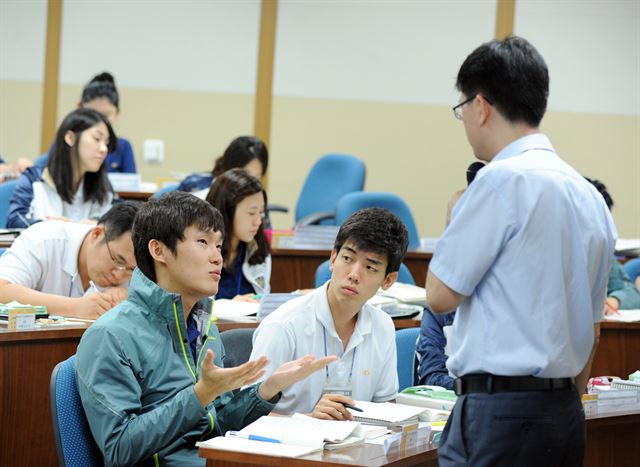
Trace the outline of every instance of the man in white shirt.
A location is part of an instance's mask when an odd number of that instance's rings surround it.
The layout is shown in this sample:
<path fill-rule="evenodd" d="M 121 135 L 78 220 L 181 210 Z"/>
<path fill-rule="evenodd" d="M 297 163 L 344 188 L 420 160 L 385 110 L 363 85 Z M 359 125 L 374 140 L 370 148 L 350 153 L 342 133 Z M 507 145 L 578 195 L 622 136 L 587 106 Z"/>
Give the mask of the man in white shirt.
<path fill-rule="evenodd" d="M 394 399 L 398 389 L 398 384 L 394 325 L 390 317 L 379 309 L 365 304 L 380 288 L 387 289 L 396 281 L 399 268 L 408 245 L 408 233 L 402 221 L 386 209 L 368 208 L 354 214 L 340 227 L 330 259 L 332 275 L 329 282 L 305 296 L 288 302 L 263 320 L 254 335 L 251 360 L 261 355 L 267 356 L 270 362 L 266 370 L 266 375 L 285 362 L 310 354 L 319 357 L 335 354 L 341 358 L 326 368 L 285 389 L 274 410 L 280 413 L 309 413 L 318 418 L 343 420 L 352 418 L 343 404 L 353 404 L 355 400 L 381 402 Z"/>
<path fill-rule="evenodd" d="M 136 265 L 131 238 L 131 229 L 138 207 L 136 203 L 126 202 L 115 205 L 101 217 L 96 226 L 60 221 L 46 221 L 35 224 L 24 231 L 0 259 L 0 302 L 5 303 L 15 300 L 21 303 L 46 306 L 49 314 L 90 319 L 96 318 L 126 298 L 128 292 L 120 286 L 128 282 Z"/>

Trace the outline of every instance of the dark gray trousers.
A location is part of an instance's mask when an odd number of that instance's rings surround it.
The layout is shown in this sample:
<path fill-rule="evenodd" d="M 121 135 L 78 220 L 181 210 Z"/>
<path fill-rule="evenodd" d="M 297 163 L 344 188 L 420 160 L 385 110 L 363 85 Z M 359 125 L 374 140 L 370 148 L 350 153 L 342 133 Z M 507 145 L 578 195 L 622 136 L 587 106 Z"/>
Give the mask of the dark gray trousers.
<path fill-rule="evenodd" d="M 510 392 L 487 394 L 480 393 L 463 395 L 459 397 L 441 436 L 438 458 L 440 467 L 466 466 L 477 467 L 489 466 L 524 467 L 582 466 L 584 456 L 586 435 L 584 414 L 578 393 L 574 389 L 550 392 Z"/>

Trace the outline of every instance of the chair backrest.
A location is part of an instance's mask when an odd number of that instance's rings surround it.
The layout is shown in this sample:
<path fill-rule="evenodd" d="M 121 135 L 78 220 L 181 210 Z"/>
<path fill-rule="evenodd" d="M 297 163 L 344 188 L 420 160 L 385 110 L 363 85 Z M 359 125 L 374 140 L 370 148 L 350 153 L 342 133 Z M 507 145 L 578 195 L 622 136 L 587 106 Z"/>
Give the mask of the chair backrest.
<path fill-rule="evenodd" d="M 318 212 L 335 212 L 338 200 L 347 193 L 361 191 L 364 187 L 366 172 L 365 164 L 355 156 L 342 154 L 328 154 L 318 159 L 312 167 L 306 178 L 297 202 L 295 213 L 295 219 L 296 223 L 305 217 Z M 320 222 L 323 224 L 335 225 L 335 221 L 331 219 Z"/>
<path fill-rule="evenodd" d="M 154 198 L 157 198 L 168 192 L 176 190 L 178 188 L 179 184 L 173 184 L 165 186 L 156 192 L 150 197 Z"/>
<path fill-rule="evenodd" d="M 19 180 L 11 180 L 0 184 L 0 228 L 5 228 L 8 216 L 11 198 Z"/>
<path fill-rule="evenodd" d="M 409 238 L 409 249 L 414 250 L 420 248 L 420 239 L 414 219 L 410 209 L 406 202 L 396 194 L 383 192 L 359 192 L 346 194 L 338 202 L 336 210 L 336 224 L 340 225 L 352 214 L 361 209 L 369 207 L 379 207 L 387 209 L 399 217 L 403 222 L 408 230 Z"/>
<path fill-rule="evenodd" d="M 75 363 L 75 354 L 68 359 L 56 365 L 51 376 L 50 389 L 51 412 L 54 438 L 58 459 L 59 466 L 98 466 L 104 464 L 102 455 L 92 436 L 84 411 L 78 391 L 76 382 Z"/>
<path fill-rule="evenodd" d="M 314 283 L 316 288 L 324 284 L 331 276 L 330 265 L 330 261 L 326 260 L 317 267 L 315 274 L 315 278 Z M 398 274 L 398 282 L 406 283 L 408 284 L 415 285 L 415 281 L 410 271 L 404 263 L 401 263 Z"/>
<path fill-rule="evenodd" d="M 46 167 L 48 162 L 49 157 L 49 153 L 47 152 L 46 152 L 34 160 L 34 166 L 37 167 Z"/>
<path fill-rule="evenodd" d="M 417 367 L 416 350 L 416 346 L 420 331 L 419 327 L 401 329 L 396 331 L 397 366 L 397 370 L 399 382 L 399 391 L 414 385 L 416 380 Z"/>
<path fill-rule="evenodd" d="M 242 364 L 248 361 L 252 350 L 252 341 L 254 330 L 253 328 L 239 328 L 225 331 L 220 334 L 225 351 L 224 366 L 227 367 L 234 367 Z"/>

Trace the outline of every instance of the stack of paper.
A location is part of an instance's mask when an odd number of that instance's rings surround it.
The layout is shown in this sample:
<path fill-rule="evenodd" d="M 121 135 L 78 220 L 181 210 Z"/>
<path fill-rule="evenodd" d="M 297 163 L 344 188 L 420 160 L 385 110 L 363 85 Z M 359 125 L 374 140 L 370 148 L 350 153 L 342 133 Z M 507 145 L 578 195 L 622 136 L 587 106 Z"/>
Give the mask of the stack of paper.
<path fill-rule="evenodd" d="M 640 309 L 632 309 L 630 310 L 618 310 L 619 314 L 615 315 L 610 315 L 605 317 L 606 320 L 625 322 L 640 322 Z"/>
<path fill-rule="evenodd" d="M 219 299 L 214 301 L 213 306 L 213 312 L 215 316 L 219 318 L 234 319 L 250 316 L 255 316 L 259 307 L 259 302 L 249 302 L 226 299 Z"/>
<path fill-rule="evenodd" d="M 636 255 L 640 253 L 640 239 L 626 239 L 618 238 L 616 242 L 615 248 L 615 252 L 619 254 L 630 255 Z"/>
<path fill-rule="evenodd" d="M 396 282 L 386 290 L 381 289 L 376 293 L 385 297 L 389 297 L 404 303 L 414 304 L 422 306 L 426 306 L 426 291 L 423 287 L 419 287 L 415 285 Z"/>

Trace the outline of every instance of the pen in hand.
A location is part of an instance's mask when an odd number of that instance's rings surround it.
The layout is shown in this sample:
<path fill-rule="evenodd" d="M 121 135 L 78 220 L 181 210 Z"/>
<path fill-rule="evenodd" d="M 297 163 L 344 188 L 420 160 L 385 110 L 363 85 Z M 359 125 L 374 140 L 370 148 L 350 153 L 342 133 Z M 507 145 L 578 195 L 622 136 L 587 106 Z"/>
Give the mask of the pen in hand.
<path fill-rule="evenodd" d="M 362 408 L 357 407 L 354 405 L 346 403 L 342 403 L 342 405 L 346 408 L 359 412 L 364 412 Z"/>

